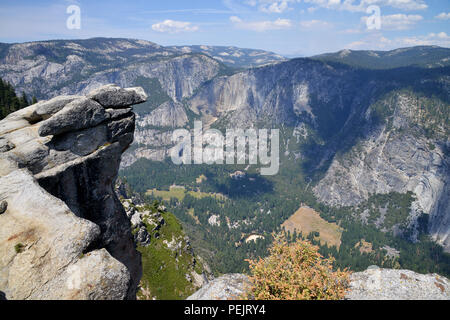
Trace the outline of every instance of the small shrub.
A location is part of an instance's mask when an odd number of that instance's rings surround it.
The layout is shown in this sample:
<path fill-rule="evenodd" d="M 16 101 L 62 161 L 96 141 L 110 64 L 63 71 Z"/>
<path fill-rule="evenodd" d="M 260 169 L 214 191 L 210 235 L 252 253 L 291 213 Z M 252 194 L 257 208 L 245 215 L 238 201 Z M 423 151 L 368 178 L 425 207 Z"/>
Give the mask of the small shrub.
<path fill-rule="evenodd" d="M 16 252 L 16 253 L 20 253 L 22 252 L 24 247 L 26 247 L 21 243 L 17 243 L 19 244 L 16 244 L 14 248 Z"/>
<path fill-rule="evenodd" d="M 337 270 L 333 272 L 333 258 L 326 259 L 318 253 L 318 247 L 313 245 L 307 241 L 300 239 L 290 245 L 283 234 L 275 237 L 274 244 L 269 250 L 269 256 L 263 259 L 253 260 L 247 260 L 250 265 L 251 276 L 249 277 L 251 286 L 244 295 L 243 299 L 270 300 L 338 300 L 344 298 L 348 286 L 349 278 L 349 272 Z"/>

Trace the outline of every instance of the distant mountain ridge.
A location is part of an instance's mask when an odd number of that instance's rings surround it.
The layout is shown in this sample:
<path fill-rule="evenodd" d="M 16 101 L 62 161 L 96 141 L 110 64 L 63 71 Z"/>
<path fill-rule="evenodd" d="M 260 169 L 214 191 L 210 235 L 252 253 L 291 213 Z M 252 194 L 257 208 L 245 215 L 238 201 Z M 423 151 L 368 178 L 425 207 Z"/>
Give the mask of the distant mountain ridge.
<path fill-rule="evenodd" d="M 193 52 L 205 54 L 214 58 L 231 67 L 240 68 L 247 68 L 260 66 L 262 65 L 286 61 L 287 59 L 281 55 L 271 52 L 260 50 L 244 48 L 240 48 L 232 46 L 214 46 L 195 45 L 191 46 L 179 46 L 167 47 L 180 50 L 186 53 L 190 53 Z"/>
<path fill-rule="evenodd" d="M 144 40 L 120 38 L 89 38 L 91 39 L 69 40 L 51 40 L 20 43 L 0 43 L 0 59 L 4 58 L 10 49 L 19 46 L 33 47 L 38 46 L 32 53 L 46 56 L 50 61 L 61 62 L 65 58 L 67 53 L 71 49 L 78 52 L 85 50 L 95 52 L 101 55 L 101 50 L 106 50 L 110 53 L 122 57 L 148 58 L 150 57 L 192 54 L 197 53 L 207 55 L 221 62 L 229 67 L 236 68 L 248 68 L 288 60 L 279 54 L 263 50 L 244 48 L 240 48 L 232 46 L 206 46 L 202 45 L 180 46 L 162 46 L 150 41 Z M 57 45 L 56 51 L 52 52 L 51 47 Z"/>
<path fill-rule="evenodd" d="M 30 95 L 35 94 L 38 99 L 45 99 L 61 94 L 88 92 L 93 88 L 103 84 L 112 83 L 126 83 L 135 82 L 137 78 L 144 77 L 158 80 L 172 99 L 179 100 L 192 94 L 193 90 L 203 82 L 212 78 L 227 68 L 218 61 L 201 54 L 188 54 L 172 49 L 168 49 L 151 42 L 141 40 L 96 38 L 94 39 L 45 41 L 6 45 L 0 56 L 0 76 L 14 86 L 18 92 L 23 91 Z"/>
<path fill-rule="evenodd" d="M 446 48 L 435 46 L 417 46 L 415 47 L 401 48 L 389 51 L 355 50 L 346 49 L 335 53 L 327 53 L 310 57 L 314 59 L 326 62 L 336 62 L 346 64 L 354 67 L 358 67 L 370 69 L 388 69 L 411 66 L 426 67 L 426 68 L 450 66 L 450 48 Z"/>

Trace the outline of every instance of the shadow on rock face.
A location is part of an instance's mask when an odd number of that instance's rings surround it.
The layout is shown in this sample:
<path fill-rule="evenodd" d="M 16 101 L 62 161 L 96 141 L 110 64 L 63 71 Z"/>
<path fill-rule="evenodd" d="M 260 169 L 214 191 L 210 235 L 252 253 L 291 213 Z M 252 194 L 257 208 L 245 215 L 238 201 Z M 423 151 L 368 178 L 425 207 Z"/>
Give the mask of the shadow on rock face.
<path fill-rule="evenodd" d="M 4 301 L 7 300 L 6 297 L 5 293 L 1 291 L 0 292 L 0 301 Z"/>

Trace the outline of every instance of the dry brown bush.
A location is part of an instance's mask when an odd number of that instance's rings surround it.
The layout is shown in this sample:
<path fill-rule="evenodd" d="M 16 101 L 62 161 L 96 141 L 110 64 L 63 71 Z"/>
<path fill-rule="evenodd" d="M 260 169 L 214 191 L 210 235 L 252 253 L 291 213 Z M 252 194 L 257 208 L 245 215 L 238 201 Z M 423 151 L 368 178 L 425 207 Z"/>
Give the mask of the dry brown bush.
<path fill-rule="evenodd" d="M 244 296 L 245 299 L 268 300 L 338 300 L 344 298 L 348 285 L 350 273 L 346 270 L 333 271 L 333 258 L 324 258 L 318 251 L 319 248 L 306 241 L 299 239 L 294 243 L 289 244 L 283 235 L 275 236 L 274 244 L 269 250 L 269 254 L 265 259 L 247 260 L 250 265 L 251 276 L 249 277 L 251 285 Z"/>

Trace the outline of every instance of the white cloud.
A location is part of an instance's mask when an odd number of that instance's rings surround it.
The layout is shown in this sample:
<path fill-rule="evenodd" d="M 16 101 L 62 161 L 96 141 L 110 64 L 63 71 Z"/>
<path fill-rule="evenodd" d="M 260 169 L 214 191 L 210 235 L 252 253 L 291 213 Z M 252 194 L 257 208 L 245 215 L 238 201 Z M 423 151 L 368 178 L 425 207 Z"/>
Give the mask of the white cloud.
<path fill-rule="evenodd" d="M 245 0 L 243 3 L 252 7 L 258 7 L 258 10 L 262 12 L 269 13 L 276 13 L 280 14 L 293 9 L 290 6 L 290 4 L 301 2 L 303 0 Z"/>
<path fill-rule="evenodd" d="M 447 13 L 443 12 L 441 13 L 435 17 L 436 19 L 445 20 L 449 20 L 450 18 L 450 13 Z"/>
<path fill-rule="evenodd" d="M 358 26 L 354 28 L 350 28 L 339 31 L 339 33 L 344 34 L 361 34 L 365 33 L 369 31 L 373 32 L 384 31 L 400 31 L 412 29 L 418 23 L 424 19 L 421 15 L 413 15 L 397 14 L 391 15 L 381 16 L 381 30 L 369 30 L 367 26 L 367 22 L 368 16 L 361 17 L 361 22 Z"/>
<path fill-rule="evenodd" d="M 306 29 L 310 29 L 312 28 L 316 29 L 320 29 L 332 27 L 332 24 L 328 22 L 320 20 L 310 20 L 308 21 L 301 21 L 300 24 L 301 27 Z"/>
<path fill-rule="evenodd" d="M 428 36 L 428 38 L 433 38 L 446 39 L 446 40 L 450 39 L 450 35 L 449 37 L 445 32 L 441 32 L 439 33 L 430 33 Z"/>
<path fill-rule="evenodd" d="M 279 18 L 273 21 L 268 20 L 264 21 L 257 21 L 247 22 L 243 20 L 236 16 L 230 16 L 230 20 L 237 28 L 242 29 L 260 32 L 271 30 L 287 29 L 292 27 L 292 22 L 288 19 L 281 19 Z"/>
<path fill-rule="evenodd" d="M 192 25 L 192 23 L 191 22 L 187 22 L 170 20 L 165 20 L 165 21 L 157 23 L 152 25 L 152 29 L 155 31 L 163 33 L 172 33 L 189 32 L 193 32 L 199 30 L 198 26 Z"/>
<path fill-rule="evenodd" d="M 381 30 L 406 30 L 410 29 L 416 25 L 419 21 L 423 20 L 423 17 L 419 15 L 392 14 L 392 15 L 381 16 Z M 364 25 L 366 25 L 367 16 L 360 18 Z"/>
<path fill-rule="evenodd" d="M 428 8 L 424 0 L 362 0 L 358 3 L 356 0 L 304 0 L 305 3 L 309 3 L 323 8 L 338 10 L 342 10 L 356 12 L 363 12 L 371 5 L 377 5 L 381 7 L 388 6 L 390 7 L 407 11 L 416 10 L 423 10 Z"/>
<path fill-rule="evenodd" d="M 400 39 L 400 40 L 403 44 L 407 46 L 430 45 L 436 45 L 444 47 L 450 47 L 450 36 L 448 35 L 444 32 L 439 32 L 441 33 L 429 33 L 428 35 L 424 36 L 408 37 Z"/>
<path fill-rule="evenodd" d="M 245 3 L 246 4 L 253 7 L 257 5 L 258 3 L 258 1 L 256 0 L 246 0 Z"/>
<path fill-rule="evenodd" d="M 386 50 L 398 44 L 395 43 L 391 40 L 385 37 L 380 35 L 375 37 L 370 37 L 367 39 L 362 40 L 353 42 L 346 46 L 347 48 L 355 50 L 360 49 L 366 50 L 375 49 L 381 49 Z"/>
<path fill-rule="evenodd" d="M 364 39 L 350 43 L 346 47 L 350 49 L 361 50 L 372 50 L 376 49 L 381 50 L 389 50 L 401 47 L 424 46 L 424 45 L 429 46 L 435 45 L 443 47 L 450 47 L 450 36 L 443 32 L 438 33 L 430 33 L 426 35 L 422 36 L 400 37 L 393 39 L 389 39 L 379 34 L 375 34 L 371 35 Z"/>
<path fill-rule="evenodd" d="M 293 4 L 302 2 L 313 6 L 308 8 L 308 12 L 312 12 L 318 8 L 324 8 L 334 10 L 339 10 L 355 12 L 365 12 L 368 7 L 372 5 L 376 5 L 382 7 L 389 7 L 402 10 L 409 11 L 423 10 L 428 8 L 428 6 L 425 2 L 425 0 L 242 0 L 244 4 L 253 7 L 257 7 L 259 11 L 267 13 L 277 13 L 279 14 L 292 9 Z"/>
<path fill-rule="evenodd" d="M 267 6 L 261 6 L 260 9 L 261 11 L 269 13 L 282 13 L 287 10 L 289 9 L 287 1 L 282 1 L 280 2 L 275 2 Z"/>

